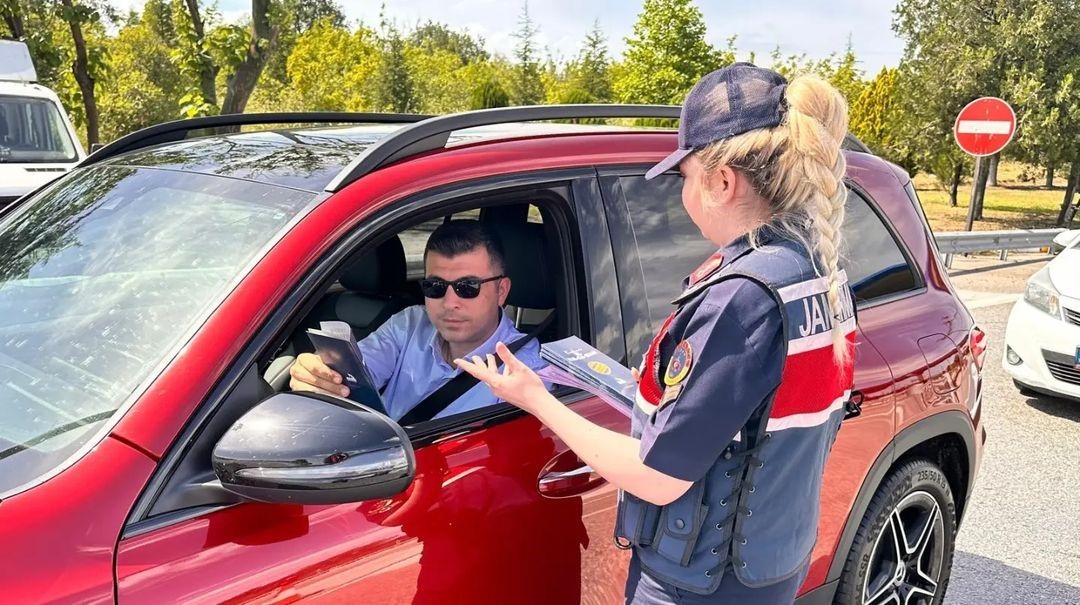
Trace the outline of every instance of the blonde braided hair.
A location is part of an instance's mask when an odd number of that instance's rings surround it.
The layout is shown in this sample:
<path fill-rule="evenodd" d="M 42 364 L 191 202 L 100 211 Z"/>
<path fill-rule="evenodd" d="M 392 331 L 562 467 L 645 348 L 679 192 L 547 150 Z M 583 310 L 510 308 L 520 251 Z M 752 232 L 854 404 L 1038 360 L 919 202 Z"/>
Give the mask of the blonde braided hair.
<path fill-rule="evenodd" d="M 696 153 L 704 168 L 703 180 L 723 164 L 742 171 L 750 180 L 756 192 L 770 202 L 772 212 L 768 221 L 750 231 L 750 241 L 756 247 L 761 230 L 768 226 L 802 241 L 812 253 L 815 271 L 827 279 L 827 298 L 831 313 L 834 356 L 840 362 L 846 361 L 851 353 L 842 329 L 843 301 L 838 264 L 842 242 L 841 226 L 844 219 L 847 190 L 842 181 L 847 165 L 840 146 L 848 128 L 847 105 L 842 95 L 832 86 L 816 76 L 804 75 L 793 79 L 786 89 L 787 109 L 784 121 L 775 127 L 754 130 L 711 144 Z"/>

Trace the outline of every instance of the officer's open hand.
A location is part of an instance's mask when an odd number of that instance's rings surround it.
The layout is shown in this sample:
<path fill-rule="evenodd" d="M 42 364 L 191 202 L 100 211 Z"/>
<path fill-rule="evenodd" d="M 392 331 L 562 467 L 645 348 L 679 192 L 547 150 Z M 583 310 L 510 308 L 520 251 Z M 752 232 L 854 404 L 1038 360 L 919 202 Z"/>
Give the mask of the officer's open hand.
<path fill-rule="evenodd" d="M 492 354 L 488 354 L 485 359 L 475 355 L 471 361 L 456 358 L 453 363 L 487 385 L 495 396 L 531 413 L 535 413 L 537 406 L 550 396 L 540 377 L 512 353 L 504 343 L 499 342 L 496 347 L 496 352 L 504 364 L 501 373 Z"/>
<path fill-rule="evenodd" d="M 324 363 L 319 356 L 311 353 L 304 353 L 299 355 L 290 369 L 291 380 L 289 386 L 292 391 L 306 391 L 347 397 L 349 393 L 349 388 L 342 384 L 341 376 Z"/>

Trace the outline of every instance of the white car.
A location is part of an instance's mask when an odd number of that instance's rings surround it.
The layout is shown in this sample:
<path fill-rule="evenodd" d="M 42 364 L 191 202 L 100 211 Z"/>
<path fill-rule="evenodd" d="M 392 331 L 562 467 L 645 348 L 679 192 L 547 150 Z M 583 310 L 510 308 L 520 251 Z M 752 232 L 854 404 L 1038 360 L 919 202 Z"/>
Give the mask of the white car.
<path fill-rule="evenodd" d="M 1056 257 L 1029 279 L 1023 297 L 1015 303 L 1007 323 L 1003 365 L 1022 392 L 1036 392 L 1074 399 L 1080 401 L 1080 240 L 1073 239 Z"/>
<path fill-rule="evenodd" d="M 1051 253 L 1055 255 L 1060 253 L 1060 252 L 1074 243 L 1080 242 L 1080 229 L 1069 230 L 1063 231 L 1054 237 L 1051 246 Z"/>
<path fill-rule="evenodd" d="M 85 155 L 76 133 L 57 96 L 53 91 L 36 83 L 37 77 L 26 46 L 20 42 L 0 40 L 0 209 L 27 193 L 71 170 Z"/>

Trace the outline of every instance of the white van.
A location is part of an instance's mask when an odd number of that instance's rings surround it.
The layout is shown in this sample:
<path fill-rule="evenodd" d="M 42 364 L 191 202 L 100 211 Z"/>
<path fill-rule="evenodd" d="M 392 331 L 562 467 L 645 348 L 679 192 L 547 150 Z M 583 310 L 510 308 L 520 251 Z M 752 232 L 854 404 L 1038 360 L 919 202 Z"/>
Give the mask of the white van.
<path fill-rule="evenodd" d="M 37 76 L 25 43 L 0 40 L 0 210 L 27 193 L 67 172 L 86 156 L 73 127 L 56 94 L 51 90 L 36 83 Z"/>

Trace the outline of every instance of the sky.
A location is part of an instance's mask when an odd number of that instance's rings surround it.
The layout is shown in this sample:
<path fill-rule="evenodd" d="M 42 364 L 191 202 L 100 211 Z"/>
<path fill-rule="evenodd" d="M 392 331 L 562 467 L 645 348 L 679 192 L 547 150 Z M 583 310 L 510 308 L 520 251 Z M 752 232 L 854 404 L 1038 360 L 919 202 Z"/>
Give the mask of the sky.
<path fill-rule="evenodd" d="M 883 66 L 898 65 L 904 46 L 891 29 L 894 0 L 760 0 L 756 2 L 741 0 L 696 0 L 708 27 L 707 39 L 712 44 L 726 47 L 726 40 L 734 35 L 740 59 L 747 59 L 751 51 L 757 53 L 759 63 L 769 64 L 768 54 L 778 46 L 784 54 L 805 54 L 810 58 L 823 58 L 842 51 L 850 40 L 863 69 L 872 77 Z M 405 29 L 430 19 L 481 36 L 490 52 L 511 56 L 516 41 L 513 37 L 522 8 L 522 0 L 344 0 L 338 0 L 348 18 L 377 27 L 381 7 L 385 3 L 385 15 Z M 620 55 L 643 3 L 639 0 L 531 0 L 528 6 L 531 17 L 539 28 L 537 44 L 558 60 L 575 56 L 596 19 L 607 37 L 609 53 L 615 58 Z M 218 0 L 218 9 L 226 21 L 241 20 L 250 10 L 250 0 Z M 139 8 L 143 0 L 113 0 L 113 6 Z"/>

